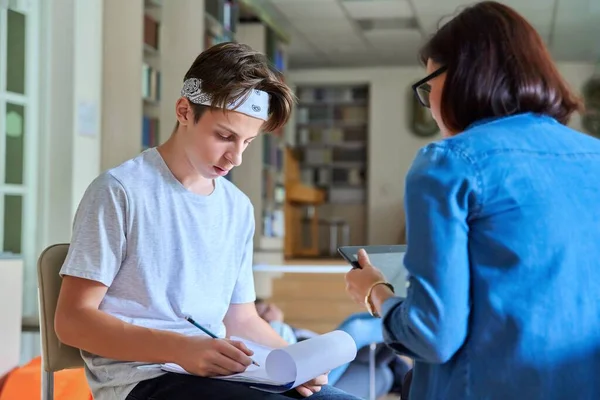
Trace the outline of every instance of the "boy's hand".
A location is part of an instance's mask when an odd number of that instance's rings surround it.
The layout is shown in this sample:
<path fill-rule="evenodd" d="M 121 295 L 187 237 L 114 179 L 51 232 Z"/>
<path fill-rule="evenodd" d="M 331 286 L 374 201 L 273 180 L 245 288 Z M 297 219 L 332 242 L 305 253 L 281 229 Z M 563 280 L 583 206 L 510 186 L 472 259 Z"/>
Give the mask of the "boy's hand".
<path fill-rule="evenodd" d="M 307 397 L 311 396 L 311 395 L 320 391 L 322 386 L 326 385 L 328 382 L 328 378 L 327 374 L 323 374 L 307 382 L 302 385 L 297 387 L 296 389 L 302 396 Z"/>
<path fill-rule="evenodd" d="M 188 372 L 195 375 L 207 377 L 212 376 L 223 376 L 243 372 L 251 363 L 250 356 L 254 354 L 242 342 L 226 339 L 215 339 L 200 337 L 185 337 L 185 343 L 181 348 L 181 353 L 175 362 Z"/>

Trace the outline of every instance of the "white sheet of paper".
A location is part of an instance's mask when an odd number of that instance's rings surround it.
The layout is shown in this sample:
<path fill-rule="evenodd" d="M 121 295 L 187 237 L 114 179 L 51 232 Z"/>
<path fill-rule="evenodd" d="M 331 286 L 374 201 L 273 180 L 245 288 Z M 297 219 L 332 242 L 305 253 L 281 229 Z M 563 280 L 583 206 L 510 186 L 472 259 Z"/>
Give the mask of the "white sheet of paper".
<path fill-rule="evenodd" d="M 250 365 L 245 372 L 233 375 L 216 377 L 214 378 L 240 382 L 254 383 L 257 389 L 272 392 L 283 392 L 296 387 L 327 372 L 339 366 L 354 360 L 357 352 L 356 345 L 352 337 L 344 331 L 334 331 L 279 349 L 271 349 L 242 338 L 232 337 L 231 340 L 240 340 L 255 353 L 251 358 L 261 366 Z M 188 373 L 176 364 L 164 364 L 162 370 L 179 373 Z"/>

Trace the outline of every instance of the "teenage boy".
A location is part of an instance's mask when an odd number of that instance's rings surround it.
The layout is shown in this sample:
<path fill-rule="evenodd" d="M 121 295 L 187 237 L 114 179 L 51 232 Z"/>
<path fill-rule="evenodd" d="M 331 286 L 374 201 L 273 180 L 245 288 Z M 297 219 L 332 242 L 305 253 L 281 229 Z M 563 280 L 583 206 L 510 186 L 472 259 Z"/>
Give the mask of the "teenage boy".
<path fill-rule="evenodd" d="M 226 43 L 211 48 L 199 55 L 186 74 L 175 109 L 177 124 L 169 140 L 102 174 L 89 185 L 77 210 L 69 252 L 61 271 L 63 279 L 55 320 L 56 331 L 61 342 L 81 349 L 88 381 L 96 400 L 189 399 L 279 399 L 312 395 L 316 399 L 355 399 L 326 385 L 327 377 L 321 376 L 284 395 L 262 392 L 240 384 L 209 378 L 243 371 L 251 362 L 252 353 L 242 343 L 227 339 L 213 339 L 185 320 L 187 315 L 220 338 L 238 335 L 273 348 L 287 345 L 256 312 L 252 265 L 254 226 L 253 208 L 248 198 L 223 176 L 241 164 L 243 151 L 263 130 L 272 131 L 286 123 L 292 110 L 293 94 L 263 55 L 242 44 Z M 159 368 L 166 361 L 178 364 L 194 375 L 166 373 Z"/>

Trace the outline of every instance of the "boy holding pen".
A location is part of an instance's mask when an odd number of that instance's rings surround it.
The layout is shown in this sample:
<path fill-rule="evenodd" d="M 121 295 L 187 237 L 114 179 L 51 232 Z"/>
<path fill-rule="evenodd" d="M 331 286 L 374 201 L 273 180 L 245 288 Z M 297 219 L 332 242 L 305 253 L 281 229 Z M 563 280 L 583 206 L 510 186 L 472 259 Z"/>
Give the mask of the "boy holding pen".
<path fill-rule="evenodd" d="M 88 381 L 95 400 L 190 399 L 280 399 L 313 395 L 313 399 L 349 400 L 355 398 L 326 385 L 327 377 L 321 376 L 284 395 L 271 394 L 252 389 L 243 384 L 208 378 L 242 372 L 250 365 L 252 352 L 241 343 L 225 337 L 240 336 L 269 347 L 282 347 L 287 345 L 256 312 L 252 264 L 254 225 L 253 208 L 248 198 L 224 177 L 231 168 L 241 165 L 244 149 L 263 131 L 272 131 L 285 124 L 291 112 L 294 97 L 278 72 L 272 69 L 264 56 L 241 44 L 225 43 L 211 48 L 199 55 L 184 77 L 181 94 L 175 105 L 177 123 L 171 137 L 163 144 L 103 173 L 90 184 L 79 205 L 75 218 L 69 252 L 61 271 L 63 281 L 55 318 L 56 332 L 61 342 L 81 349 Z M 176 363 L 193 375 L 166 373 L 160 369 L 160 363 Z M 191 316 L 197 323 L 220 339 L 215 339 L 187 321 L 185 316 Z"/>

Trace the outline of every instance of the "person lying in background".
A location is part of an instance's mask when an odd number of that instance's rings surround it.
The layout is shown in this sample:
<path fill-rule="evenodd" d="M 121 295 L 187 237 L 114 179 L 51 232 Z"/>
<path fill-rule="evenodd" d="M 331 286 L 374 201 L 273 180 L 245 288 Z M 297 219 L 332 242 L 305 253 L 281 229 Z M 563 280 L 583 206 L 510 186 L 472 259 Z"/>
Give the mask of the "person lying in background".
<path fill-rule="evenodd" d="M 376 393 L 378 397 L 391 393 L 401 393 L 405 374 L 411 369 L 412 363 L 396 355 L 386 345 L 380 345 L 376 351 L 375 374 Z M 364 347 L 358 351 L 356 359 L 344 367 L 344 372 L 337 381 L 331 381 L 330 384 L 335 387 L 360 398 L 369 398 L 369 347 Z M 284 312 L 274 303 L 258 298 L 255 303 L 259 316 L 269 323 L 274 330 L 289 343 L 293 344 L 320 335 L 313 331 L 292 326 L 284 321 Z"/>
<path fill-rule="evenodd" d="M 255 303 L 259 316 L 269 323 L 276 332 L 290 344 L 292 344 L 320 335 L 317 333 L 310 330 L 294 327 L 284 322 L 284 312 L 276 305 L 263 299 L 257 298 Z"/>

